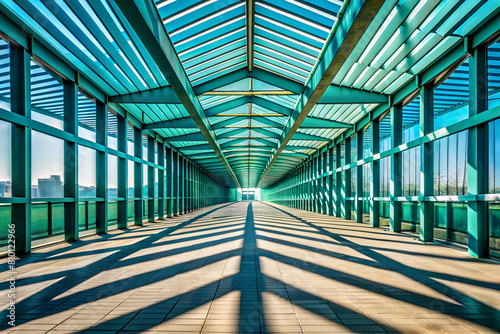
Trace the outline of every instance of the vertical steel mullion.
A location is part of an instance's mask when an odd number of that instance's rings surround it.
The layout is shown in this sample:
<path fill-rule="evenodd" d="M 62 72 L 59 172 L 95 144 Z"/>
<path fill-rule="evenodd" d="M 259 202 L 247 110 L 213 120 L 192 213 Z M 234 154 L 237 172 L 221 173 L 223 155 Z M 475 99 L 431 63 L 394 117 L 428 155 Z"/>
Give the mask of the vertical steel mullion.
<path fill-rule="evenodd" d="M 401 202 L 397 201 L 395 198 L 401 196 L 402 170 L 402 152 L 394 153 L 391 154 L 391 171 L 390 194 L 390 230 L 394 232 L 401 232 Z M 390 113 L 391 129 L 391 150 L 402 144 L 402 109 L 401 105 L 396 105 L 391 107 Z"/>
<path fill-rule="evenodd" d="M 11 208 L 11 224 L 15 224 L 15 241 L 14 250 L 21 253 L 27 253 L 31 251 L 31 152 L 32 150 L 31 129 L 22 125 L 12 124 L 11 138 L 12 188 L 11 193 L 14 198 L 21 198 L 26 201 L 23 203 L 12 203 Z M 11 111 L 28 119 L 31 119 L 31 82 L 30 77 L 31 73 L 30 64 L 31 59 L 28 51 L 21 47 L 11 44 L 10 47 L 10 73 L 11 95 Z"/>
<path fill-rule="evenodd" d="M 128 224 L 128 159 L 126 158 L 118 157 L 118 194 L 119 200 L 117 205 L 118 209 L 117 218 L 117 227 L 120 229 L 126 229 Z M 126 118 L 118 117 L 117 121 L 118 131 L 118 151 L 126 154 L 128 149 L 127 130 L 127 122 Z"/>
<path fill-rule="evenodd" d="M 155 222 L 155 202 L 157 199 L 155 195 L 155 188 L 156 184 L 155 177 L 155 167 L 148 165 L 147 169 L 148 173 L 147 172 L 148 182 L 148 216 L 147 218 L 148 222 Z M 148 144 L 147 155 L 148 153 L 147 162 L 154 164 L 155 162 L 155 151 L 156 141 L 154 137 L 148 136 L 147 138 Z"/>
<path fill-rule="evenodd" d="M 173 149 L 170 147 L 166 147 L 166 181 L 167 194 L 166 192 L 167 198 L 167 217 L 172 219 L 173 215 L 173 188 L 174 184 L 173 167 Z"/>
<path fill-rule="evenodd" d="M 364 165 L 359 165 L 353 168 L 357 168 L 356 181 L 356 185 L 355 210 L 355 221 L 359 223 L 363 223 L 363 202 L 357 198 L 363 197 L 363 179 Z M 363 153 L 364 137 L 365 135 L 363 131 L 358 132 L 356 137 L 357 143 L 357 148 L 356 146 L 357 154 L 357 160 L 361 160 L 363 157 Z"/>
<path fill-rule="evenodd" d="M 108 159 L 107 155 L 108 139 L 108 130 L 107 103 L 96 102 L 96 142 L 104 146 L 106 150 L 102 151 L 96 151 L 96 197 L 104 199 L 103 201 L 98 201 L 95 203 L 96 225 L 96 234 L 108 233 Z"/>
<path fill-rule="evenodd" d="M 374 199 L 380 196 L 380 159 L 371 161 L 371 175 L 369 176 L 370 184 L 370 226 L 375 227 L 379 227 L 380 223 L 380 203 Z M 372 157 L 376 154 L 380 153 L 380 122 L 377 120 L 373 120 L 370 125 L 371 129 L 371 149 Z"/>
<path fill-rule="evenodd" d="M 477 199 L 478 195 L 488 194 L 488 123 L 469 128 L 468 155 L 467 165 L 468 187 L 468 195 L 476 196 L 476 200 L 468 201 L 468 253 L 472 256 L 482 258 L 489 256 L 489 234 L 488 211 L 488 202 Z M 488 70 L 487 47 L 483 45 L 474 50 L 469 62 L 469 117 L 479 114 L 488 109 Z"/>
<path fill-rule="evenodd" d="M 143 133 L 142 129 L 134 128 L 134 154 L 136 158 L 140 159 L 140 162 L 134 162 L 134 191 L 135 195 L 134 208 L 134 225 L 142 225 L 143 221 L 143 209 L 144 205 L 143 198 L 143 147 Z"/>
<path fill-rule="evenodd" d="M 163 168 L 157 169 L 158 177 L 158 219 L 163 220 L 165 216 L 165 170 L 164 172 L 165 164 L 165 148 L 164 144 L 159 142 L 158 145 L 158 164 Z"/>
<path fill-rule="evenodd" d="M 420 190 L 421 201 L 419 206 L 420 208 L 420 239 L 425 242 L 432 242 L 434 239 L 434 202 L 426 200 L 426 196 L 433 196 L 434 154 L 433 150 L 434 146 L 434 142 L 425 143 L 420 146 L 421 153 L 420 168 L 421 179 Z M 434 131 L 434 86 L 429 84 L 420 88 L 420 136 L 422 137 Z"/>
<path fill-rule="evenodd" d="M 352 220 L 351 207 L 351 201 L 346 199 L 351 197 L 351 192 L 352 172 L 350 168 L 344 170 L 343 187 L 343 194 L 342 198 L 343 204 L 343 218 L 347 220 Z M 344 140 L 345 149 L 344 156 L 344 164 L 343 168 L 351 163 L 351 137 L 349 137 Z"/>
<path fill-rule="evenodd" d="M 69 198 L 73 201 L 64 203 L 64 214 L 65 236 L 65 241 L 73 241 L 79 239 L 79 216 L 78 203 L 79 199 L 78 188 L 78 147 L 74 142 L 66 141 L 64 143 L 64 194 L 65 198 Z M 78 136 L 78 88 L 75 82 L 66 81 L 63 86 L 64 96 L 64 130 L 68 133 Z"/>
<path fill-rule="evenodd" d="M 329 163 L 328 190 L 328 212 L 329 216 L 334 216 L 334 209 L 335 205 L 334 198 L 335 175 L 334 170 L 334 154 L 336 153 L 334 147 L 333 147 L 329 149 Z"/>
<path fill-rule="evenodd" d="M 342 194 L 342 176 L 343 172 L 336 172 L 335 175 L 336 181 L 334 193 L 335 209 L 336 213 L 335 216 L 339 218 L 343 217 L 342 216 L 343 201 L 342 196 L 343 198 L 344 194 Z M 340 167 L 342 166 L 341 151 L 341 145 L 340 143 L 336 145 L 336 167 Z"/>

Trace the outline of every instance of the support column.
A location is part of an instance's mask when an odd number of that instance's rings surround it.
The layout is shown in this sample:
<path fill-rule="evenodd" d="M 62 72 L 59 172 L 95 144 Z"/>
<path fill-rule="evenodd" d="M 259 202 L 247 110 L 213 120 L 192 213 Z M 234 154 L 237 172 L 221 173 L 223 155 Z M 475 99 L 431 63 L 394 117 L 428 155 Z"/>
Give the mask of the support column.
<path fill-rule="evenodd" d="M 427 201 L 425 197 L 433 195 L 434 171 L 434 142 L 421 144 L 421 168 L 420 195 L 421 199 L 420 206 L 420 239 L 425 242 L 432 242 L 434 238 L 434 202 Z M 420 137 L 424 136 L 434 131 L 434 86 L 429 84 L 420 88 Z"/>
<path fill-rule="evenodd" d="M 179 151 L 175 151 L 173 157 L 174 157 L 173 164 L 173 182 L 174 186 L 173 191 L 173 215 L 178 215 L 179 213 Z"/>
<path fill-rule="evenodd" d="M 65 237 L 65 241 L 73 241 L 79 239 L 78 198 L 78 147 L 74 142 L 64 141 L 64 197 L 73 201 L 64 203 L 64 215 Z M 78 107 L 78 88 L 75 82 L 64 82 L 63 90 L 64 92 L 64 130 L 68 133 L 78 136 L 78 117 L 77 113 Z"/>
<path fill-rule="evenodd" d="M 134 162 L 134 190 L 135 194 L 134 209 L 134 225 L 142 225 L 143 217 L 143 165 L 142 161 L 143 159 L 143 131 L 140 129 L 134 128 L 134 143 L 135 157 L 141 160 L 138 162 Z"/>
<path fill-rule="evenodd" d="M 108 233 L 108 159 L 107 155 L 108 139 L 107 127 L 108 119 L 107 114 L 108 112 L 107 103 L 102 103 L 98 102 L 96 105 L 96 142 L 104 146 L 105 150 L 103 151 L 96 151 L 96 197 L 105 199 L 102 201 L 96 201 L 96 234 Z"/>
<path fill-rule="evenodd" d="M 343 171 L 344 176 L 342 185 L 343 187 L 342 191 L 343 213 L 343 218 L 347 220 L 352 220 L 351 213 L 351 201 L 346 199 L 351 197 L 351 181 L 352 183 L 351 174 L 351 169 L 347 169 Z M 345 152 L 344 162 L 345 160 L 344 166 L 350 165 L 351 161 L 351 138 L 349 137 L 344 140 L 345 146 Z"/>
<path fill-rule="evenodd" d="M 165 169 L 164 171 L 165 165 L 165 147 L 163 143 L 158 142 L 158 163 L 161 168 L 157 170 L 158 176 L 158 219 L 163 220 L 165 216 Z"/>
<path fill-rule="evenodd" d="M 341 218 L 342 216 L 343 202 L 342 198 L 346 195 L 342 193 L 342 178 L 343 172 L 336 172 L 335 176 L 336 180 L 334 196 L 336 211 L 335 217 Z M 342 166 L 341 145 L 340 143 L 336 145 L 336 166 L 337 168 Z"/>
<path fill-rule="evenodd" d="M 185 212 L 185 201 L 186 197 L 185 190 L 185 160 L 183 156 L 179 155 L 179 181 L 180 179 L 179 188 L 179 194 L 180 199 L 179 210 L 179 214 L 184 214 Z"/>
<path fill-rule="evenodd" d="M 363 165 L 359 165 L 361 166 L 353 167 L 357 169 L 356 180 L 356 189 L 355 212 L 355 221 L 359 223 L 363 223 L 363 202 L 357 198 L 363 197 Z M 358 132 L 356 137 L 357 143 L 357 160 L 363 159 L 363 146 L 364 132 Z"/>
<path fill-rule="evenodd" d="M 371 163 L 370 188 L 370 227 L 380 227 L 380 206 L 379 202 L 373 199 L 380 196 L 380 160 L 373 160 Z M 372 120 L 370 124 L 371 132 L 371 148 L 372 156 L 376 154 L 380 153 L 380 125 L 379 120 Z"/>
<path fill-rule="evenodd" d="M 173 177 L 173 160 L 174 160 L 172 148 L 168 147 L 166 149 L 166 183 L 167 193 L 166 191 L 167 199 L 167 217 L 172 219 L 173 215 L 173 192 L 174 194 L 173 188 L 174 184 Z"/>
<path fill-rule="evenodd" d="M 469 128 L 467 172 L 468 182 L 468 194 L 476 197 L 476 199 L 468 202 L 468 253 L 472 256 L 482 258 L 489 256 L 488 207 L 488 203 L 484 201 L 480 201 L 477 197 L 479 195 L 488 193 L 488 123 Z M 469 117 L 479 114 L 488 109 L 487 64 L 487 50 L 485 45 L 473 50 L 473 56 L 469 61 Z"/>
<path fill-rule="evenodd" d="M 14 251 L 22 253 L 27 253 L 31 251 L 31 154 L 32 149 L 31 129 L 20 125 L 12 124 L 11 140 L 12 168 L 12 198 L 22 198 L 24 201 L 20 203 L 12 203 L 11 208 L 11 224 L 15 224 L 15 243 Z M 11 111 L 28 119 L 31 118 L 31 98 L 30 63 L 31 59 L 28 51 L 21 47 L 11 44 L 10 49 L 11 97 Z"/>
<path fill-rule="evenodd" d="M 120 229 L 126 229 L 128 224 L 128 160 L 122 157 L 118 157 L 118 199 L 117 227 Z M 126 119 L 119 116 L 117 116 L 118 136 L 118 151 L 127 154 L 128 143 L 127 142 L 127 123 Z M 129 152 L 132 154 L 134 152 Z"/>
<path fill-rule="evenodd" d="M 328 173 L 329 171 L 328 182 L 328 188 L 327 192 L 328 196 L 328 212 L 329 216 L 334 216 L 334 209 L 335 205 L 334 198 L 335 177 L 334 168 L 334 160 L 335 162 L 334 156 L 336 153 L 333 147 L 329 149 L 329 166 Z"/>
<path fill-rule="evenodd" d="M 391 154 L 391 172 L 390 195 L 390 230 L 393 232 L 401 232 L 401 202 L 395 200 L 395 198 L 401 196 L 402 188 L 402 152 Z M 390 116 L 391 126 L 391 150 L 402 144 L 402 109 L 401 105 L 391 106 Z"/>
<path fill-rule="evenodd" d="M 148 165 L 147 169 L 148 171 L 147 175 L 148 177 L 148 202 L 147 200 L 148 206 L 148 222 L 155 222 L 155 202 L 157 199 L 155 195 L 155 167 Z M 154 137 L 148 136 L 147 141 L 148 139 L 148 149 L 147 151 L 148 155 L 147 159 L 149 163 L 153 163 L 154 165 L 155 159 L 155 149 L 156 141 Z"/>

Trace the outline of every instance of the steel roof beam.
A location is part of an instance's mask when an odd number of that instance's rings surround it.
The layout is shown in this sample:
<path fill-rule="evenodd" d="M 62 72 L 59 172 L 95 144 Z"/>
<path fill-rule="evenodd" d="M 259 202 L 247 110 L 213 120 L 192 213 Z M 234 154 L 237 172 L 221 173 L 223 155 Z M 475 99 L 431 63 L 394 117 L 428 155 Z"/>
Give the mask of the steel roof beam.
<path fill-rule="evenodd" d="M 126 103 L 145 104 L 149 103 L 154 104 L 181 104 L 181 102 L 171 86 L 166 86 L 144 91 L 143 91 L 122 95 L 109 96 L 109 102 L 120 103 Z"/>
<path fill-rule="evenodd" d="M 161 122 L 146 124 L 143 125 L 143 129 L 154 129 L 166 128 L 189 129 L 198 129 L 198 127 L 195 123 L 193 119 L 190 117 L 185 117 L 183 118 L 175 119 Z"/>
<path fill-rule="evenodd" d="M 300 94 L 304 91 L 304 85 L 299 82 L 266 70 L 261 68 L 253 68 L 252 72 L 249 72 L 247 68 L 236 70 L 196 86 L 193 88 L 197 96 L 199 96 L 211 91 L 246 78 L 254 78 L 293 93 Z"/>
<path fill-rule="evenodd" d="M 347 6 L 341 19 L 337 21 L 328 38 L 317 62 L 306 84 L 304 91 L 300 96 L 292 114 L 288 120 L 276 147 L 276 152 L 272 156 L 259 180 L 258 184 L 259 186 L 265 176 L 273 166 L 281 152 L 285 149 L 287 144 L 295 135 L 297 130 L 328 88 L 338 72 L 351 54 L 358 43 L 380 10 L 385 1 L 381 0 L 353 0 L 347 4 Z M 294 139 L 298 139 L 306 134 L 299 134 L 299 138 L 295 137 Z M 329 139 L 321 139 L 327 141 Z"/>
<path fill-rule="evenodd" d="M 253 71 L 254 45 L 254 37 L 255 15 L 255 0 L 246 0 L 246 35 L 247 53 L 247 57 L 248 71 L 251 72 Z"/>
<path fill-rule="evenodd" d="M 239 107 L 246 104 L 250 102 L 251 97 L 242 97 L 235 99 L 228 102 L 222 103 L 216 106 L 209 108 L 205 109 L 205 113 L 207 117 L 215 116 L 216 115 L 223 112 Z"/>
<path fill-rule="evenodd" d="M 345 128 L 350 129 L 354 127 L 351 124 L 334 121 L 330 120 L 312 117 L 307 117 L 301 125 L 301 128 L 312 128 L 316 129 L 321 128 Z"/>
<path fill-rule="evenodd" d="M 214 132 L 208 120 L 185 71 L 171 40 L 170 39 L 153 1 L 137 2 L 133 0 L 116 0 L 110 2 L 117 12 L 123 14 L 124 18 L 130 25 L 132 29 L 129 33 L 134 34 L 141 40 L 144 46 L 155 62 L 159 70 L 168 82 L 189 114 L 191 116 L 203 135 L 226 168 L 229 174 L 234 181 L 236 186 L 240 187 L 239 181 L 235 175 L 221 150 Z"/>
<path fill-rule="evenodd" d="M 377 103 L 389 103 L 389 96 L 384 94 L 346 87 L 334 85 L 329 85 L 324 93 L 317 103 L 318 104 L 361 104 L 368 103 L 366 104 Z"/>
<path fill-rule="evenodd" d="M 197 132 L 193 133 L 170 137 L 165 137 L 165 141 L 170 141 L 168 142 L 177 141 L 205 141 L 206 139 L 202 133 L 200 132 Z M 211 148 L 213 149 L 212 145 Z"/>

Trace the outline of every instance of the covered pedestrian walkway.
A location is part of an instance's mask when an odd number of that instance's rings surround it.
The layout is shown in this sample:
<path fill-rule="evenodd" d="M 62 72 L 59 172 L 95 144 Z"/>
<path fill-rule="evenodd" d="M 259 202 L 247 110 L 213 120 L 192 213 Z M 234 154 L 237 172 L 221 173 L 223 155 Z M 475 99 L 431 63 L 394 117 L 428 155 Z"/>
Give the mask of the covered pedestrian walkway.
<path fill-rule="evenodd" d="M 263 202 L 244 201 L 213 206 L 172 219 L 125 230 L 115 230 L 105 235 L 88 237 L 72 244 L 61 244 L 35 250 L 24 258 L 19 267 L 18 319 L 22 324 L 5 332 L 60 333 L 162 332 L 179 333 L 345 333 L 407 332 L 492 333 L 500 331 L 500 266 L 492 260 L 475 259 L 467 255 L 466 249 L 451 248 L 436 244 L 426 245 L 410 234 L 397 234 L 338 218 Z"/>

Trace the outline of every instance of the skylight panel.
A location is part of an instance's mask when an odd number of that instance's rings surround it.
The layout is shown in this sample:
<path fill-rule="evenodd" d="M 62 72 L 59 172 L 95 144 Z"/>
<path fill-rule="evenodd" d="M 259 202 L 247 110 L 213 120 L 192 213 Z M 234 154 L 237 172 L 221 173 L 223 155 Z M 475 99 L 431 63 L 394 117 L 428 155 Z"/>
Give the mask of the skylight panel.
<path fill-rule="evenodd" d="M 321 50 L 321 49 L 311 46 L 310 44 L 304 43 L 296 39 L 294 39 L 280 33 L 271 30 L 259 25 L 255 26 L 271 34 L 293 43 L 301 46 L 307 49 L 313 50 L 314 51 L 319 54 Z M 273 43 L 275 43 L 274 40 Z"/>
<path fill-rule="evenodd" d="M 316 61 L 316 57 L 314 57 L 308 54 L 294 48 L 289 47 L 281 43 L 274 41 L 262 36 L 255 36 L 270 44 L 271 45 L 277 45 L 282 48 L 287 50 L 288 51 L 295 53 L 304 57 L 312 60 L 312 62 L 311 64 L 315 62 Z"/>
<path fill-rule="evenodd" d="M 243 19 L 246 16 L 242 15 L 235 18 L 222 24 L 216 26 L 210 29 L 203 31 L 203 32 L 181 41 L 176 43 L 174 46 L 179 47 L 184 44 L 194 40 L 202 37 L 203 36 L 218 30 L 222 30 L 225 27 Z"/>
<path fill-rule="evenodd" d="M 273 7 L 261 2 L 257 2 L 256 4 L 257 6 L 261 6 L 267 9 L 294 20 L 295 20 L 310 26 L 323 31 L 327 33 L 330 33 L 330 29 L 327 28 L 323 26 L 297 16 L 278 9 L 278 8 Z"/>
<path fill-rule="evenodd" d="M 324 17 L 335 21 L 337 19 L 336 17 L 325 12 L 319 10 L 313 7 L 307 5 L 303 3 L 293 0 L 284 0 L 287 2 L 291 3 L 295 5 L 303 8 L 311 12 L 315 13 Z"/>
<path fill-rule="evenodd" d="M 216 57 L 208 59 L 208 60 L 198 64 L 191 67 L 184 66 L 186 71 L 190 71 L 202 66 L 215 62 L 220 59 L 228 56 L 228 54 L 235 53 L 236 53 L 239 51 L 246 49 L 246 47 L 241 47 L 239 48 L 238 48 L 229 52 Z M 199 72 L 194 72 L 196 73 L 192 73 L 192 75 L 197 73 Z M 207 70 L 205 69 L 204 69 L 200 71 Z"/>
<path fill-rule="evenodd" d="M 163 20 L 164 24 L 166 24 L 175 20 L 178 19 L 182 18 L 184 16 L 197 10 L 207 6 L 217 1 L 218 0 L 209 0 L 207 1 L 203 1 L 198 5 L 194 6 L 191 8 L 183 11 L 178 14 L 174 15 Z"/>
<path fill-rule="evenodd" d="M 294 32 L 302 36 L 316 41 L 320 43 L 324 44 L 325 40 L 325 39 L 318 37 L 295 28 L 289 25 L 287 25 L 267 17 L 259 14 L 255 14 L 256 17 L 266 21 L 283 28 Z"/>
<path fill-rule="evenodd" d="M 227 34 L 222 35 L 217 38 L 210 40 L 206 42 L 193 47 L 185 50 L 184 51 L 179 53 L 179 57 L 181 57 L 186 54 L 190 52 L 194 51 L 210 44 L 216 42 L 225 38 L 233 34 L 243 31 L 244 31 L 247 29 L 244 27 L 241 28 L 231 32 L 225 33 Z"/>
<path fill-rule="evenodd" d="M 231 11 L 244 5 L 244 2 L 242 2 L 223 10 L 215 13 L 195 22 L 191 23 L 184 27 L 173 31 L 170 35 L 172 37 L 176 35 L 192 28 L 205 22 L 209 21 L 225 14 L 226 13 Z"/>

